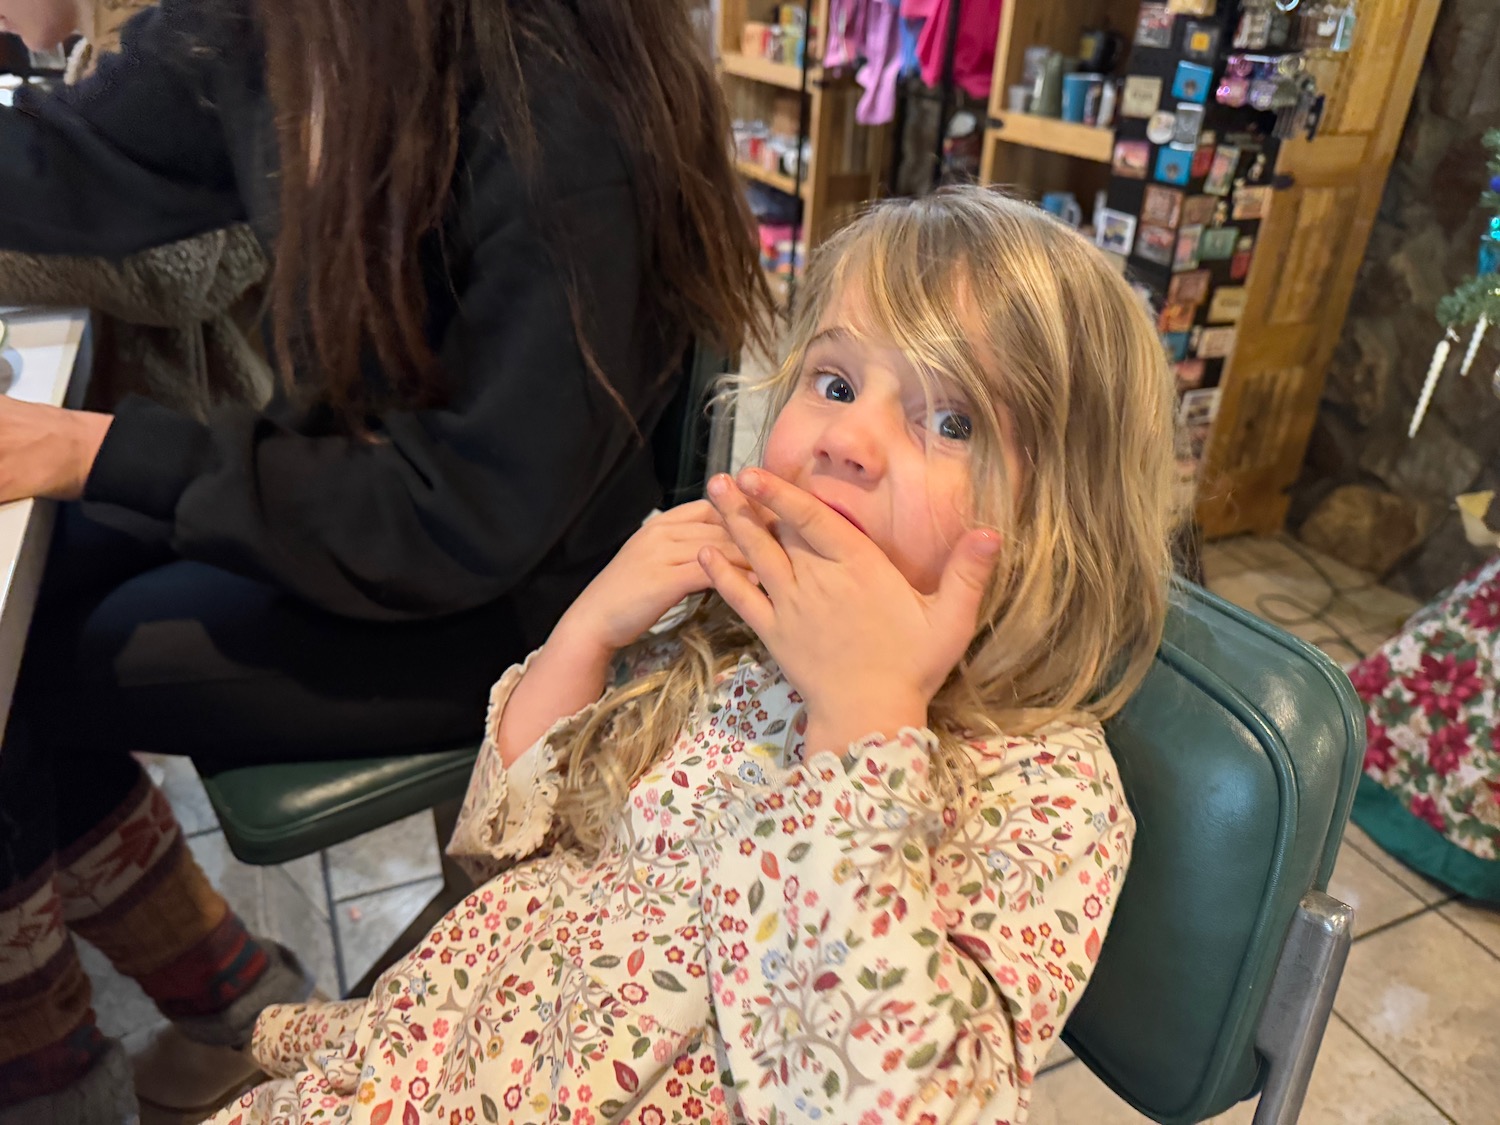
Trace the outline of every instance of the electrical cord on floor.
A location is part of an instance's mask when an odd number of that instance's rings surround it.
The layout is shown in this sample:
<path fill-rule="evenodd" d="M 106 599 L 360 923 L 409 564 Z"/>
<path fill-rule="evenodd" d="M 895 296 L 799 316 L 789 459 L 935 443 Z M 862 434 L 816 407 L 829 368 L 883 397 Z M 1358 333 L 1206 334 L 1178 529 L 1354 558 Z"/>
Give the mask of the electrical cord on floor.
<path fill-rule="evenodd" d="M 1322 581 L 1327 589 L 1327 596 L 1317 607 L 1311 607 L 1293 595 L 1276 593 L 1259 595 L 1256 600 L 1256 614 L 1289 631 L 1308 625 L 1317 625 L 1328 631 L 1326 637 L 1310 638 L 1310 643 L 1325 651 L 1332 644 L 1350 652 L 1353 664 L 1362 660 L 1369 654 L 1333 621 L 1332 612 L 1343 604 L 1359 613 L 1359 606 L 1350 599 L 1350 595 L 1377 587 L 1378 583 L 1372 578 L 1358 584 L 1341 586 L 1300 543 L 1287 534 L 1278 540 L 1301 559 Z"/>

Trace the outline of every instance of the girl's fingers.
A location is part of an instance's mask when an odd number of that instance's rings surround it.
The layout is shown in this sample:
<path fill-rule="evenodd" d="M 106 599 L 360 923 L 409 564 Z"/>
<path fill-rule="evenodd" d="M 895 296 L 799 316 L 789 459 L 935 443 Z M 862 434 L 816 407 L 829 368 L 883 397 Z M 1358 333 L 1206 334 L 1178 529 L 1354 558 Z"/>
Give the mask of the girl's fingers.
<path fill-rule="evenodd" d="M 709 489 L 714 506 L 722 516 L 728 533 L 767 588 L 773 593 L 792 581 L 792 568 L 787 553 L 747 498 L 726 474 L 721 474 L 710 480 Z"/>
<path fill-rule="evenodd" d="M 754 574 L 732 564 L 722 552 L 712 547 L 705 547 L 700 551 L 698 561 L 710 584 L 733 610 L 763 639 L 774 622 L 774 610 L 768 597 L 761 590 Z"/>
<path fill-rule="evenodd" d="M 742 471 L 741 476 L 749 500 L 765 511 L 769 511 L 782 525 L 784 542 L 787 530 L 795 533 L 816 553 L 826 558 L 848 557 L 849 549 L 867 540 L 850 522 L 808 492 L 763 470 L 753 468 Z"/>

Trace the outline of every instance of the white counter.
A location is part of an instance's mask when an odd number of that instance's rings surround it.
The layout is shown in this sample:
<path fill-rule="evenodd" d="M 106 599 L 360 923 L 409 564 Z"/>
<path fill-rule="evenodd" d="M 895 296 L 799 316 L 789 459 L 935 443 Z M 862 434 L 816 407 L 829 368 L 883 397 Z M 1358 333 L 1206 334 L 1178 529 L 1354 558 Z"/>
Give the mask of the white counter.
<path fill-rule="evenodd" d="M 88 315 L 82 311 L 39 312 L 0 310 L 0 315 L 10 330 L 0 350 L 0 391 L 18 400 L 76 407 L 81 403 L 91 365 Z M 23 500 L 0 505 L 0 734 L 8 715 L 18 669 L 43 569 L 53 521 L 54 504 L 47 501 Z"/>

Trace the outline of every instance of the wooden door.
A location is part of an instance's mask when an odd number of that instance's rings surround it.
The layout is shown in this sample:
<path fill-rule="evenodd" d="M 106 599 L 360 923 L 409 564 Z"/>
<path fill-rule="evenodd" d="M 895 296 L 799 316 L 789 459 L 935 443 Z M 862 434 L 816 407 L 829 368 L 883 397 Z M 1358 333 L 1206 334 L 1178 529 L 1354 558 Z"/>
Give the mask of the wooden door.
<path fill-rule="evenodd" d="M 1220 408 L 1198 493 L 1197 516 L 1209 538 L 1245 531 L 1268 534 L 1281 529 L 1289 502 L 1287 490 L 1298 476 L 1317 413 L 1328 364 L 1335 349 L 1441 0 L 1359 0 L 1356 38 L 1351 53 L 1311 63 L 1329 100 L 1317 140 L 1283 142 L 1277 165 L 1280 186 L 1261 229 L 1247 286 L 1247 304 L 1239 326 L 1237 350 L 1224 371 Z"/>

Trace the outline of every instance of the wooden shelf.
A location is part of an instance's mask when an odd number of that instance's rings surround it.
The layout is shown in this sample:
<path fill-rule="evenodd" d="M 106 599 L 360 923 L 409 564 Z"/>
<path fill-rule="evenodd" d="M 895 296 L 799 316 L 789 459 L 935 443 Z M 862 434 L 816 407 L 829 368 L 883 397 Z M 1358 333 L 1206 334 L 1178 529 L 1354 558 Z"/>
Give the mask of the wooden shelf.
<path fill-rule="evenodd" d="M 721 55 L 720 64 L 724 72 L 736 76 L 777 86 L 795 91 L 801 90 L 803 84 L 801 67 L 795 64 L 777 63 L 736 53 L 726 52 Z M 809 68 L 808 79 L 809 87 L 819 77 L 820 68 Z"/>
<path fill-rule="evenodd" d="M 1053 118 L 1029 114 L 1007 112 L 991 120 L 991 131 L 1002 141 L 1106 164 L 1112 161 L 1114 138 L 1113 130 L 1068 122 Z"/>
<path fill-rule="evenodd" d="M 809 184 L 805 171 L 800 193 L 797 184 L 793 177 L 771 171 L 751 162 L 741 160 L 736 162 L 736 167 L 739 173 L 747 178 L 752 179 L 790 195 L 800 195 L 805 199 L 809 189 Z"/>

